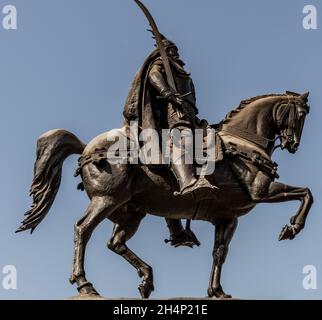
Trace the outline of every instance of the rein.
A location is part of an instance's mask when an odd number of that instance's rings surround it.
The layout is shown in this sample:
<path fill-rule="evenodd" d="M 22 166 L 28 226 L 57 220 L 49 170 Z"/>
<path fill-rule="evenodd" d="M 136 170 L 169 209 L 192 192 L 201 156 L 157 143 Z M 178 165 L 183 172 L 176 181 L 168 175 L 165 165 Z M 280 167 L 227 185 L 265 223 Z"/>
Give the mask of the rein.
<path fill-rule="evenodd" d="M 297 113 L 295 104 L 290 101 L 290 97 L 288 97 L 288 102 L 281 114 L 279 119 L 276 118 L 276 116 L 278 109 L 284 104 L 280 104 L 274 107 L 274 120 L 278 127 L 280 128 L 280 127 L 283 123 L 286 116 L 288 116 L 287 123 L 286 134 L 285 138 L 286 138 L 288 142 L 292 142 L 293 138 L 295 125 L 296 115 Z M 280 140 L 283 135 L 284 137 L 283 133 L 282 133 L 277 136 Z M 276 146 L 275 145 L 274 150 L 282 146 L 280 144 Z"/>

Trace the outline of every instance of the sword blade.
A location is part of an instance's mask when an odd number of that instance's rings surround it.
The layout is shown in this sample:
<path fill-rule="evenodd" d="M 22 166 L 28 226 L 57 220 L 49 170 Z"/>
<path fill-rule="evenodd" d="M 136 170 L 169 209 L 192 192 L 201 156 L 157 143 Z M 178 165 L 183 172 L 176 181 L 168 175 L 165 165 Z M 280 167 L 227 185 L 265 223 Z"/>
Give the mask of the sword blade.
<path fill-rule="evenodd" d="M 168 84 L 170 88 L 171 89 L 175 92 L 177 91 L 176 86 L 171 68 L 170 64 L 169 59 L 162 41 L 162 38 L 156 23 L 149 11 L 146 7 L 142 2 L 138 0 L 134 0 L 136 3 L 141 9 L 145 15 L 148 20 L 155 38 L 157 45 L 158 50 L 159 48 L 160 55 L 162 59 L 165 70 L 166 75 Z"/>

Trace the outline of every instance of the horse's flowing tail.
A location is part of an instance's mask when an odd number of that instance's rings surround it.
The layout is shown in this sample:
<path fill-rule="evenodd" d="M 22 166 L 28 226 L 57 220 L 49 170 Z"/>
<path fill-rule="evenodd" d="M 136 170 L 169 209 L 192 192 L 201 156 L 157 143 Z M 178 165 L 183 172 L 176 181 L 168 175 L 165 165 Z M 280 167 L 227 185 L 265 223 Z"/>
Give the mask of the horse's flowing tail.
<path fill-rule="evenodd" d="M 30 229 L 32 233 L 37 226 L 44 218 L 50 209 L 54 201 L 60 185 L 62 172 L 62 166 L 65 159 L 72 154 L 81 154 L 86 146 L 75 135 L 65 130 L 58 129 L 49 131 L 42 135 L 37 142 L 37 157 L 34 169 L 34 176 L 30 192 L 30 196 L 33 196 L 33 203 L 30 210 L 25 214 L 26 216 L 17 232 L 25 231 Z"/>

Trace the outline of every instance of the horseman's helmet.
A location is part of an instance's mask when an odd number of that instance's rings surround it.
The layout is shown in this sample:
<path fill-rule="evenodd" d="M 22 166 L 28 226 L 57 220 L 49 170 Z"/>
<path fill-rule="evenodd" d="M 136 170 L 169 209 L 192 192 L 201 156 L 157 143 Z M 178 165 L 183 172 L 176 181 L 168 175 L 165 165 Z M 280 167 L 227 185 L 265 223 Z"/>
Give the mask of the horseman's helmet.
<path fill-rule="evenodd" d="M 174 48 L 178 49 L 175 43 L 168 39 L 162 34 L 160 34 L 162 39 L 163 44 L 166 49 L 171 48 L 171 47 Z M 153 34 L 153 32 L 153 31 L 149 29 L 147 30 Z M 153 39 L 155 39 L 154 35 L 153 35 Z M 155 46 L 156 47 L 157 47 L 156 43 Z"/>

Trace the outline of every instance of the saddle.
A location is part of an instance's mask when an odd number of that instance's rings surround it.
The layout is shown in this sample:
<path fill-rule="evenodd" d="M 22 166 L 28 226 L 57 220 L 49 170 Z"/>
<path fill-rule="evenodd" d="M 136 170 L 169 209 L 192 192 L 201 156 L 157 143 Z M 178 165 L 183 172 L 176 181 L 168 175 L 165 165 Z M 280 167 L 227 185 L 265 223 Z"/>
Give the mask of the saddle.
<path fill-rule="evenodd" d="M 145 146 L 139 141 L 138 134 L 129 131 L 127 126 L 123 128 L 107 132 L 102 134 L 97 137 L 87 145 L 78 161 L 78 166 L 75 173 L 75 177 L 79 175 L 83 167 L 89 163 L 99 165 L 103 162 L 107 161 L 111 164 L 116 160 L 121 164 L 143 165 L 154 171 L 163 170 L 169 170 L 170 164 L 162 153 L 162 141 L 149 152 L 153 154 L 151 158 L 154 161 L 148 162 L 139 161 L 145 156 L 140 151 Z M 211 161 L 216 163 L 222 161 L 224 157 L 224 153 L 223 144 L 220 137 L 216 131 L 215 136 L 215 142 L 209 147 L 209 132 L 214 135 L 214 130 L 207 124 L 203 123 L 198 129 L 203 129 L 203 136 L 202 149 L 195 158 L 195 166 L 198 167 L 200 163 L 204 163 L 209 152 L 208 148 L 214 148 L 216 149 L 211 151 Z M 118 146 L 112 144 L 121 140 L 124 141 Z M 165 142 L 169 147 L 170 140 Z M 209 128 L 213 131 L 208 131 Z"/>
<path fill-rule="evenodd" d="M 162 151 L 159 147 L 152 151 L 154 154 L 152 159 L 157 159 L 156 163 L 142 163 L 139 156 L 140 148 L 140 143 L 137 134 L 131 134 L 126 126 L 123 128 L 104 133 L 96 138 L 87 145 L 82 155 L 79 159 L 77 169 L 75 173 L 75 177 L 81 174 L 82 168 L 89 163 L 92 163 L 99 166 L 107 161 L 110 165 L 116 160 L 122 164 L 129 164 L 143 166 L 147 167 L 152 172 L 161 174 L 163 176 L 170 174 L 173 175 L 170 169 L 170 164 L 162 161 Z M 270 156 L 260 149 L 256 147 L 256 143 L 245 139 L 245 137 L 240 137 L 235 134 L 227 136 L 227 132 L 219 126 L 209 126 L 207 122 L 203 122 L 199 128 L 204 130 L 202 151 L 204 158 L 207 152 L 209 131 L 207 129 L 215 129 L 215 136 L 214 155 L 210 161 L 215 162 L 215 165 L 225 159 L 232 160 L 238 158 L 245 161 L 249 161 L 256 166 L 260 170 L 266 173 L 273 178 L 277 178 L 280 176 L 277 173 L 278 165 L 271 160 Z M 125 142 L 121 143 L 119 149 L 114 148 L 111 154 L 111 147 L 116 140 L 122 138 Z M 195 156 L 195 169 L 200 168 L 200 163 L 204 163 L 205 158 L 199 159 Z"/>

